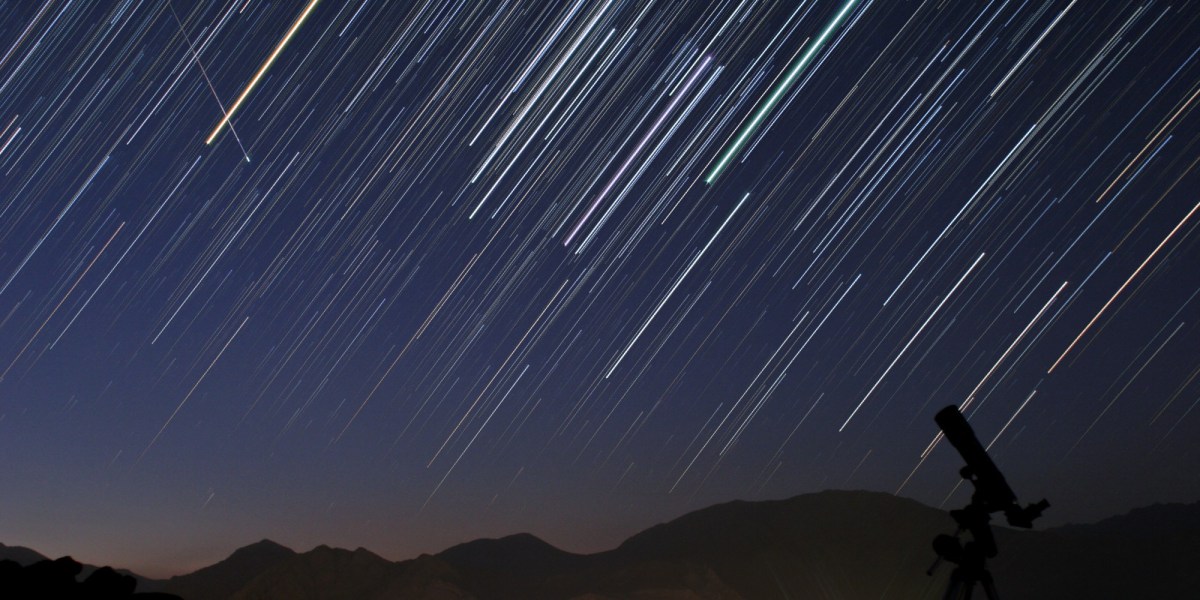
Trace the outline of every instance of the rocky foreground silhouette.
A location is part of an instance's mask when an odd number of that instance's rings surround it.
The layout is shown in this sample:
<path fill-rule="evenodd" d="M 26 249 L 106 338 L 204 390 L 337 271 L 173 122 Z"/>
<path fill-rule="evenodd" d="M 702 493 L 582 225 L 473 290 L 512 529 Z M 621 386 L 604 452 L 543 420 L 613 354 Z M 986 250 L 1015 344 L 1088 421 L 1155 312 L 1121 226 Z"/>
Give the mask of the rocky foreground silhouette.
<path fill-rule="evenodd" d="M 84 566 L 67 555 L 55 560 L 43 559 L 24 566 L 15 560 L 0 560 L 0 597 L 12 600 L 39 600 L 44 599 L 69 600 L 180 600 L 179 596 L 161 592 L 135 593 L 138 582 L 133 576 L 120 573 L 110 567 L 94 568 L 85 578 L 79 579 Z"/>
<path fill-rule="evenodd" d="M 898 600 L 941 597 L 950 573 L 945 566 L 931 577 L 924 573 L 935 558 L 931 543 L 936 534 L 951 533 L 955 524 L 947 513 L 903 498 L 875 492 L 830 491 L 777 501 L 732 502 L 697 511 L 639 533 L 611 551 L 588 555 L 569 554 L 527 534 L 464 543 L 437 554 L 395 563 L 361 548 L 352 551 L 321 546 L 301 554 L 266 539 L 236 551 L 227 559 L 189 574 L 140 584 L 140 590 L 168 592 L 188 600 L 266 600 L 371 599 L 462 600 L 747 600 L 824 597 Z M 1168 598 L 1194 598 L 1200 583 L 1200 505 L 1156 505 L 1097 523 L 1032 531 L 995 527 L 1000 555 L 989 564 L 1001 597 L 1010 600 Z"/>

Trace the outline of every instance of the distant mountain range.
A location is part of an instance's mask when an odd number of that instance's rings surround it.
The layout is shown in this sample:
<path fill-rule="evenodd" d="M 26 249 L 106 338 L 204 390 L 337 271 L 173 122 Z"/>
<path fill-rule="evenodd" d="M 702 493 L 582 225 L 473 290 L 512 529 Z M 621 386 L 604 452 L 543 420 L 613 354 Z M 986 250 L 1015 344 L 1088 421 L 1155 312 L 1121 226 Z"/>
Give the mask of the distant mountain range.
<path fill-rule="evenodd" d="M 392 563 L 362 548 L 353 551 L 322 546 L 301 554 L 266 539 L 240 549 L 221 562 L 168 580 L 139 579 L 138 590 L 168 592 L 190 600 L 365 600 L 391 598 L 431 600 L 696 600 L 831 598 L 886 600 L 941 598 L 952 565 L 943 565 L 931 577 L 924 574 L 935 558 L 930 542 L 939 533 L 951 533 L 956 525 L 946 512 L 879 492 L 829 491 L 780 501 L 732 502 L 700 510 L 641 532 L 611 551 L 588 555 L 570 554 L 527 534 L 464 543 L 437 554 Z M 1200 504 L 1151 506 L 1093 524 L 1029 531 L 995 527 L 1000 554 L 988 564 L 1004 599 L 1196 598 L 1200 585 Z M 28 548 L 0 546 L 0 558 L 26 562 L 44 558 Z"/>

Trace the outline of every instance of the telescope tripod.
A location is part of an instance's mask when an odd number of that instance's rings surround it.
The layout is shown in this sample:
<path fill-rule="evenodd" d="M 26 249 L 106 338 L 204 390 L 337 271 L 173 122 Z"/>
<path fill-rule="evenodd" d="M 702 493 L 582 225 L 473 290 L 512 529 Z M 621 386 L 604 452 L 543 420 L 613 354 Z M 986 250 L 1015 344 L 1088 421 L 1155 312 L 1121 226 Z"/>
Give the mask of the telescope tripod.
<path fill-rule="evenodd" d="M 942 534 L 936 537 L 933 546 L 938 557 L 926 574 L 931 575 L 943 559 L 956 565 L 951 574 L 949 586 L 943 600 L 971 600 L 976 583 L 980 585 L 987 600 L 999 600 L 992 577 L 986 566 L 986 560 L 997 555 L 995 539 L 989 524 L 990 517 L 988 511 L 973 501 L 966 509 L 950 511 L 960 526 L 954 536 Z M 962 544 L 958 537 L 965 531 L 970 531 L 972 539 Z"/>
<path fill-rule="evenodd" d="M 999 600 L 993 579 L 985 564 L 986 557 L 974 541 L 963 544 L 961 555 L 956 566 L 951 573 L 949 585 L 942 600 L 971 600 L 976 583 L 982 588 L 986 600 Z M 930 575 L 944 557 L 939 557 L 928 572 Z"/>
<path fill-rule="evenodd" d="M 943 600 L 970 600 L 972 596 L 973 587 L 975 583 L 979 583 L 983 590 L 987 600 L 999 600 L 998 596 L 991 578 L 985 570 L 984 577 L 977 580 L 972 580 L 961 576 L 957 567 L 951 577 L 950 586 L 943 597 Z"/>

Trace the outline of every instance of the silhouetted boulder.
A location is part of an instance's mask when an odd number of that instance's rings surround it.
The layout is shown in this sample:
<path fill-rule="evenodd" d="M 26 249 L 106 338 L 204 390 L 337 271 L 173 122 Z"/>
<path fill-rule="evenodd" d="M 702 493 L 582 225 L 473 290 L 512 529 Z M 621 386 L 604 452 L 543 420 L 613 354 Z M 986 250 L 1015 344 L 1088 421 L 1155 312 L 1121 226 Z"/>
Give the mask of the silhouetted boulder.
<path fill-rule="evenodd" d="M 109 597 L 122 597 L 132 595 L 138 582 L 131 576 L 120 574 L 110 567 L 101 567 L 95 571 L 83 581 L 80 587 L 87 594 Z"/>
<path fill-rule="evenodd" d="M 58 600 L 182 600 L 177 596 L 166 594 L 135 594 L 137 582 L 134 577 L 119 573 L 107 566 L 95 570 L 81 583 L 77 578 L 84 566 L 68 556 L 53 560 L 42 560 L 24 567 L 12 560 L 0 561 L 0 598 L 11 600 L 53 599 Z"/>

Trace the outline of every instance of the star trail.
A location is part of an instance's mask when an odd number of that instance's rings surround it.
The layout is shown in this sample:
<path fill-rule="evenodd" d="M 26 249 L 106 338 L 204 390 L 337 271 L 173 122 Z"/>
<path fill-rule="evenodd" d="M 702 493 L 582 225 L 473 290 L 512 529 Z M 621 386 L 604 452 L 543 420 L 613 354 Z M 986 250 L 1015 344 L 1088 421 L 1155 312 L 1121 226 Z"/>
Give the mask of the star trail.
<path fill-rule="evenodd" d="M 0 541 L 156 574 L 178 573 L 265 536 L 302 549 L 319 543 L 371 549 L 398 560 L 472 538 L 530 531 L 568 550 L 598 551 L 651 524 L 718 501 L 785 497 L 830 488 L 882 489 L 940 506 L 962 494 L 954 453 L 939 442 L 933 413 L 957 403 L 1018 492 L 1052 499 L 1047 522 L 1088 521 L 1154 502 L 1200 500 L 1200 170 L 1200 8 L 1187 3 L 1042 1 L 566 2 L 192 1 L 0 3 L 0 470 Z"/>

